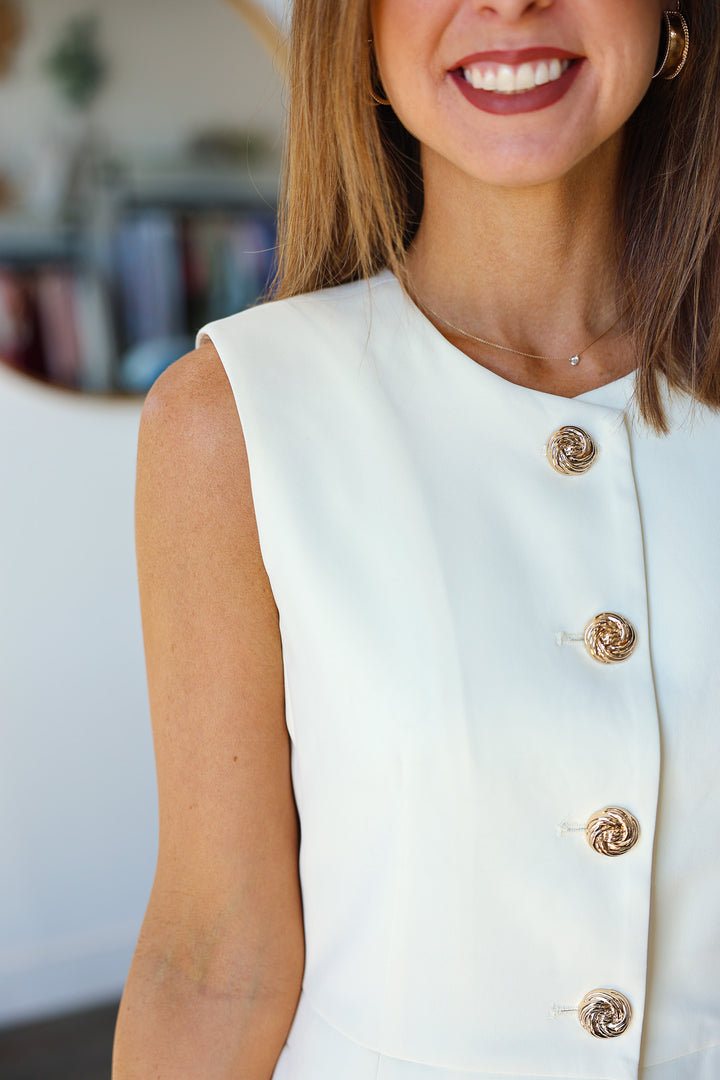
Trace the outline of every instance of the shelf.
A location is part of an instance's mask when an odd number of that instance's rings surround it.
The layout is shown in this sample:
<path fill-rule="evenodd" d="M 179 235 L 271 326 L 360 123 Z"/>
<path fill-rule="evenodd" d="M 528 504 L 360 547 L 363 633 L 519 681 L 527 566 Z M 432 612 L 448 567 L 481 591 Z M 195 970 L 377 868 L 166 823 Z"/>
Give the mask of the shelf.
<path fill-rule="evenodd" d="M 276 165 L 252 166 L 179 166 L 174 162 L 135 164 L 125 175 L 123 183 L 123 201 L 129 205 L 159 205 L 171 207 L 211 207 L 266 208 L 273 211 L 277 205 L 280 168 Z"/>
<path fill-rule="evenodd" d="M 60 224 L 17 214 L 19 215 L 0 215 L 0 262 L 6 261 L 11 263 L 36 264 L 43 261 L 55 261 L 76 260 L 79 255 L 79 236 L 77 228 L 68 224 Z"/>
<path fill-rule="evenodd" d="M 251 176 L 246 168 L 179 168 L 168 162 L 124 170 L 114 187 L 99 192 L 82 224 L 57 224 L 21 215 L 0 217 L 0 350 L 15 367 L 55 384 L 87 392 L 144 392 L 168 364 L 193 347 L 194 333 L 201 325 L 252 305 L 264 292 L 273 268 L 278 170 L 265 168 Z"/>

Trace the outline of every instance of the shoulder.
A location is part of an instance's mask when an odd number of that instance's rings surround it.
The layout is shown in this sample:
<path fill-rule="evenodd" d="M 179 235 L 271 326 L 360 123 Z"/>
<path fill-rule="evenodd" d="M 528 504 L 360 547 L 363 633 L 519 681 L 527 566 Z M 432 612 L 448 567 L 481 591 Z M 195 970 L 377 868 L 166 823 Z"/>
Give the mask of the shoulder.
<path fill-rule="evenodd" d="M 137 517 L 140 537 L 151 518 L 155 533 L 163 531 L 157 525 L 166 525 L 168 538 L 214 526 L 216 531 L 232 526 L 254 537 L 255 527 L 245 441 L 232 390 L 215 347 L 208 341 L 179 360 L 163 373 L 149 392 L 142 411 L 138 446 Z"/>
<path fill-rule="evenodd" d="M 223 366 L 213 343 L 207 339 L 200 346 L 177 361 L 161 374 L 148 394 L 142 410 L 141 426 L 148 434 L 159 433 L 166 439 L 175 436 L 180 443 L 199 439 L 217 441 L 222 432 L 238 424 L 232 393 Z"/>
<path fill-rule="evenodd" d="M 243 455 L 242 431 L 231 388 L 222 363 L 212 342 L 207 341 L 177 361 L 160 376 L 151 389 L 143 406 L 140 429 L 140 449 L 154 449 L 167 457 L 179 458 L 184 468 L 196 464 L 204 469 L 213 464 L 218 465 L 233 458 L 241 464 Z"/>

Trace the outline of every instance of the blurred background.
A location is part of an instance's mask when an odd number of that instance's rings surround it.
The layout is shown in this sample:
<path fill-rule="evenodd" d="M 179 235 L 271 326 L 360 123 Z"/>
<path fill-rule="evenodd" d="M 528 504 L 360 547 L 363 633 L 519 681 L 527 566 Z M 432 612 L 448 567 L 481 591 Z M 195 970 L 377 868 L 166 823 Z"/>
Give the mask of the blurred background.
<path fill-rule="evenodd" d="M 283 107 L 282 0 L 261 5 L 250 0 L 0 0 L 0 821 L 0 1079 L 5 1080 L 100 1080 L 109 1076 L 109 1047 L 117 1005 L 152 880 L 156 843 L 155 787 L 134 565 L 132 517 L 135 445 L 143 395 L 162 368 L 191 348 L 199 326 L 256 302 L 271 275 Z"/>

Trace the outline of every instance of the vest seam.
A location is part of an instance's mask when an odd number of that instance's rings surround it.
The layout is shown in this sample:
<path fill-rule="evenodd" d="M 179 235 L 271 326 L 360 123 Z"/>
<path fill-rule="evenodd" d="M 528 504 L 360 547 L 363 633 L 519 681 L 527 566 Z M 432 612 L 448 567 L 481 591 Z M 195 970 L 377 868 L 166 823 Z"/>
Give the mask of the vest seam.
<path fill-rule="evenodd" d="M 680 1061 L 686 1058 L 712 1050 L 720 1049 L 720 1043 L 715 1043 L 692 1050 L 689 1050 L 669 1058 L 651 1062 L 643 1062 L 642 1068 L 647 1069 L 669 1064 L 676 1061 Z"/>
<path fill-rule="evenodd" d="M 326 1024 L 335 1032 L 356 1046 L 377 1056 L 375 1080 L 380 1076 L 380 1069 L 383 1060 L 387 1061 L 419 1066 L 426 1069 L 439 1069 L 460 1075 L 497 1077 L 506 1076 L 511 1080 L 521 1080 L 526 1077 L 530 1080 L 577 1080 L 569 1074 L 537 1074 L 519 1073 L 515 1070 L 511 1073 L 482 1070 L 466 1067 L 458 1067 L 408 1058 L 382 1052 L 377 1047 L 371 1046 L 350 1035 L 327 1017 L 322 1010 L 317 1007 L 303 988 L 303 997 L 307 1006 Z M 597 1077 L 590 1080 L 612 1080 L 612 1077 Z"/>

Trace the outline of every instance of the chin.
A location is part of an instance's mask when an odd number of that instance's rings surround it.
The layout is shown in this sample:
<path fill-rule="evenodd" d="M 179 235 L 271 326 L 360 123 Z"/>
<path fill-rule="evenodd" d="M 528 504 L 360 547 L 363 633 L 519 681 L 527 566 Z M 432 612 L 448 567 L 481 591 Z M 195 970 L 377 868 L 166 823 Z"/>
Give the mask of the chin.
<path fill-rule="evenodd" d="M 593 153 L 586 152 L 570 153 L 559 155 L 557 146 L 547 153 L 538 148 L 511 151 L 499 149 L 495 152 L 483 154 L 482 158 L 467 159 L 457 162 L 455 167 L 470 185 L 479 184 L 485 187 L 519 191 L 561 182 L 565 179 L 580 177 Z"/>

